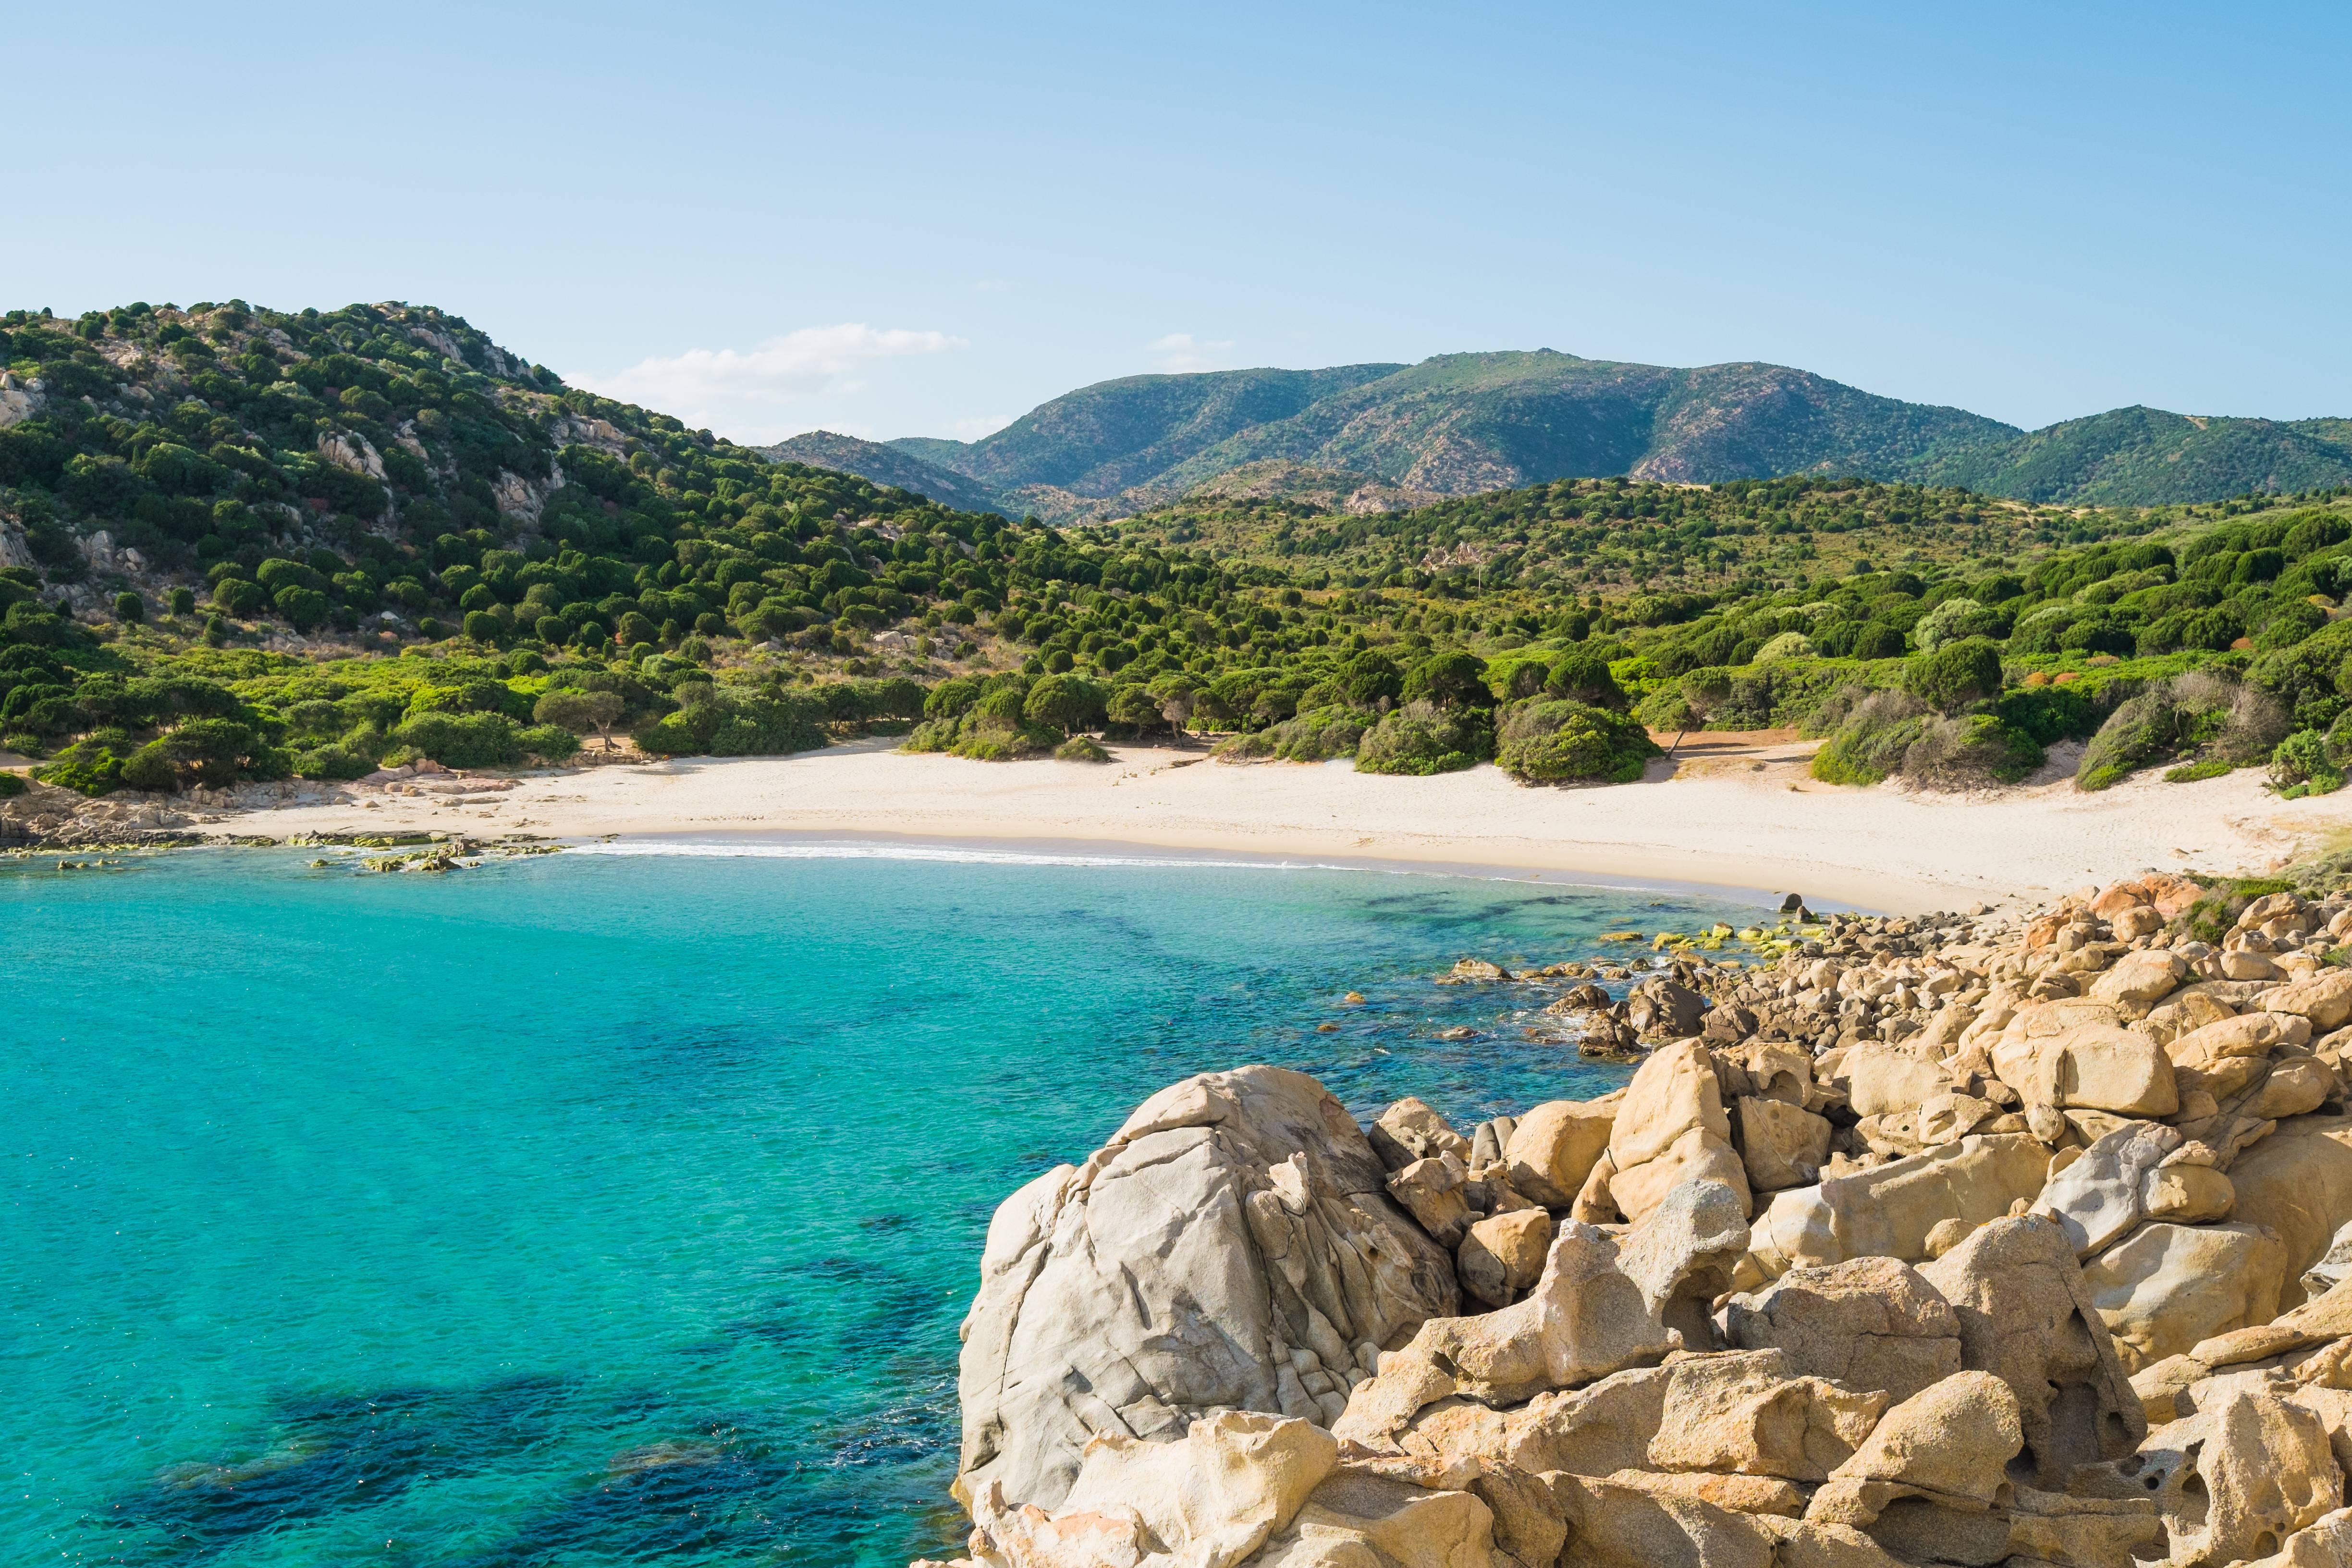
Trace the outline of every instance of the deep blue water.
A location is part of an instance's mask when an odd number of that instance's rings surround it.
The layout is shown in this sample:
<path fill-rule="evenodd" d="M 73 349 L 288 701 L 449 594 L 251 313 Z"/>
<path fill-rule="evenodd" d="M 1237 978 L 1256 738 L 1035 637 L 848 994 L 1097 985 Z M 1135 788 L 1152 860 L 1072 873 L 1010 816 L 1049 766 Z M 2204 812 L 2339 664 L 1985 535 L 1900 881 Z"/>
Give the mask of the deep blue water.
<path fill-rule="evenodd" d="M 1428 983 L 1460 954 L 1531 961 L 1590 955 L 1598 931 L 1755 914 L 1712 900 L 1423 874 L 1160 863 L 1083 864 L 761 855 L 564 853 L 440 878 L 313 869 L 295 852 L 206 850 L 152 858 L 121 873 L 57 872 L 51 860 L 0 860 L 0 951 L 5 957 L 0 1152 L 11 1168 L 0 1247 L 0 1561 L 219 1565 L 891 1564 L 952 1544 L 956 1333 L 993 1204 L 1050 1163 L 1084 1157 L 1154 1088 L 1194 1071 L 1269 1060 L 1317 1073 L 1360 1114 L 1417 1092 L 1460 1121 L 1612 1084 L 1623 1074 L 1522 1038 L 1505 993 Z M 1461 1022 L 1483 1030 L 1463 1044 L 1431 1037 Z"/>

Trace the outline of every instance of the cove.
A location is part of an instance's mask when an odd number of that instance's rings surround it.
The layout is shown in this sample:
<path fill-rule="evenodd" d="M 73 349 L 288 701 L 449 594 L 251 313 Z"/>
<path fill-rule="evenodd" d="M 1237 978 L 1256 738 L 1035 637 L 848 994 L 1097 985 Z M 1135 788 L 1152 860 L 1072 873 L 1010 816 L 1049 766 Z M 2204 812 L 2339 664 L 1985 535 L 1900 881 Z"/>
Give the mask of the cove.
<path fill-rule="evenodd" d="M 0 1500 L 0 1552 L 7 1561 L 160 1564 L 898 1564 L 952 1544 L 956 1332 L 994 1204 L 1044 1168 L 1087 1155 L 1153 1089 L 1192 1072 L 1266 1060 L 1317 1074 L 1361 1118 L 1412 1092 L 1463 1123 L 1544 1099 L 1601 1093 L 1626 1074 L 1522 1036 L 1519 994 L 1429 982 L 1459 955 L 1531 963 L 1591 955 L 1600 931 L 1752 921 L 1756 907 L 1698 892 L 1584 889 L 1471 877 L 1094 857 L 702 846 L 698 852 L 563 853 L 444 877 L 364 875 L 291 851 L 191 851 L 139 859 L 125 872 L 62 874 L 31 858 L 0 866 L 7 959 L 7 1244 L 0 1248 L 0 1415 L 12 1482 Z"/>

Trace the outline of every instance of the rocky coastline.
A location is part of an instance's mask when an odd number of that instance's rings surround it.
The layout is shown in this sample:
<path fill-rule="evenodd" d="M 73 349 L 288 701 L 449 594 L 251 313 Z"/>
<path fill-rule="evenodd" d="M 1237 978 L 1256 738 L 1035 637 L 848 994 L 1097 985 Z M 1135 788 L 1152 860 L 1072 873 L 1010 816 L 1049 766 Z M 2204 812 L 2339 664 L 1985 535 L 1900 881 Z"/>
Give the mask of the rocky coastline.
<path fill-rule="evenodd" d="M 1600 1100 L 1549 1101 L 1463 1130 L 1411 1099 L 1361 1126 L 1310 1077 L 1263 1065 L 1192 1078 L 1155 1094 L 1084 1164 L 1057 1167 L 1007 1198 L 991 1224 L 961 1354 L 962 1449 L 954 1490 L 973 1525 L 957 1568 L 1874 1568 L 1929 1564 L 2065 1568 L 2352 1563 L 2352 891 L 2340 863 L 2260 884 L 2148 875 L 2014 913 L 1790 920 L 1772 930 L 1651 937 L 1652 952 L 1517 976 L 1473 958 L 1448 983 L 1550 988 L 1593 1052 L 1637 1058 L 1630 1083 Z M 1622 997 L 1592 983 L 1641 977 Z"/>

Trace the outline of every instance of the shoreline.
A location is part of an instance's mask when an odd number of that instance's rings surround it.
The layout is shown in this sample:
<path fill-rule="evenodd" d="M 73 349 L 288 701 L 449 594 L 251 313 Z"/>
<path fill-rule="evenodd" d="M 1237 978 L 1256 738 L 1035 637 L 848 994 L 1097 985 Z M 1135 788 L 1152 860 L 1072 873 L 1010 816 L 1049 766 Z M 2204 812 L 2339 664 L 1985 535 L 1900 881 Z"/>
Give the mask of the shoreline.
<path fill-rule="evenodd" d="M 2352 830 L 2352 795 L 2288 802 L 2265 794 L 2255 771 L 2179 785 L 2146 774 L 2091 795 L 2061 782 L 1983 795 L 1944 796 L 1822 784 L 1805 773 L 1804 747 L 1774 744 L 1733 755 L 1688 758 L 1639 784 L 1561 790 L 1520 786 L 1491 766 L 1427 777 L 1379 777 L 1335 764 L 1229 763 L 1156 746 L 1117 746 L 1110 764 L 1028 761 L 995 763 L 898 752 L 873 741 L 781 758 L 688 759 L 412 786 L 336 786 L 299 800 L 208 814 L 197 828 L 212 836 L 441 831 L 478 837 L 744 839 L 791 836 L 1024 847 L 1084 846 L 1088 853 L 1211 854 L 1427 868 L 1702 889 L 1730 894 L 1796 891 L 1815 903 L 1899 913 L 2041 901 L 2074 887 L 2159 870 L 2212 877 L 2275 868 L 2323 836 Z"/>
<path fill-rule="evenodd" d="M 1661 877 L 1620 876 L 1583 868 L 1537 867 L 1454 858 L 1286 851 L 1097 838 L 920 834 L 891 831 L 746 828 L 685 832 L 623 833 L 570 839 L 567 847 L 592 853 L 681 853 L 757 858 L 762 849 L 788 851 L 776 858 L 832 858 L 822 850 L 877 850 L 875 858 L 954 862 L 1050 864 L 1350 872 L 1447 877 L 1616 892 L 1662 893 L 1773 907 L 1786 890 L 1762 887 Z M 1859 915 L 1888 912 L 1855 908 Z"/>

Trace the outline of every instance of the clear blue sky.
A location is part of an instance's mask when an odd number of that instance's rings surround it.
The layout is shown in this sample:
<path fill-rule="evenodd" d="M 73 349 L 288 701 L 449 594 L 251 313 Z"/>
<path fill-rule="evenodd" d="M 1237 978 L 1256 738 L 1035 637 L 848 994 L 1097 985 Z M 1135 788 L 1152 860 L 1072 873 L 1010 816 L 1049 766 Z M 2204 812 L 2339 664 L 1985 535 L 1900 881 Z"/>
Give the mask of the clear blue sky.
<path fill-rule="evenodd" d="M 2352 11 L 2326 5 L 1251 6 L 146 6 L 12 7 L 7 72 L 12 164 L 0 302 L 72 312 L 121 302 L 240 298 L 285 309 L 394 298 L 445 306 L 559 373 L 752 439 L 823 426 L 870 436 L 976 434 L 1075 385 L 1158 368 L 1407 361 L 1446 351 L 1538 347 L 1677 365 L 1759 358 L 2031 426 L 2139 401 L 2190 413 L 2352 416 L 2352 120 L 2342 84 Z"/>

